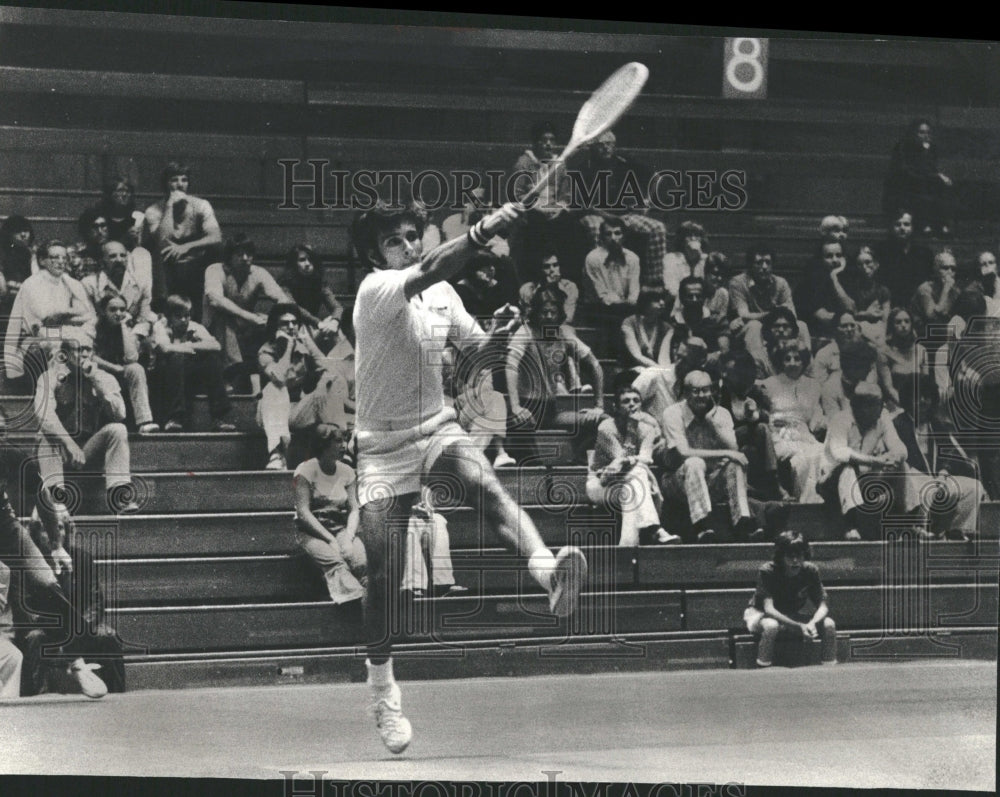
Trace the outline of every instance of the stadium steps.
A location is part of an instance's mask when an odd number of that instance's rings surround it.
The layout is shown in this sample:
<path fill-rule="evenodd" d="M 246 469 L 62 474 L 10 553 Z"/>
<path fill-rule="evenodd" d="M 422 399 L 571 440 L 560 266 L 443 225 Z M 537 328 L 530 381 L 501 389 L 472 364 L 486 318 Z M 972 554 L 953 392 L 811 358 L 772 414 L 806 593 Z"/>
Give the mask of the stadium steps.
<path fill-rule="evenodd" d="M 237 556 L 218 554 L 138 558 L 99 536 L 89 544 L 98 556 L 94 561 L 106 570 L 107 587 L 123 605 L 134 606 L 214 604 L 241 601 L 266 603 L 322 600 L 327 596 L 317 569 L 293 543 L 291 518 L 280 518 L 286 552 Z M 755 583 L 759 566 L 771 552 L 771 544 L 626 548 L 615 547 L 612 535 L 589 535 L 580 542 L 589 562 L 587 590 L 689 589 L 697 586 L 734 587 Z M 974 576 L 981 584 L 997 584 L 996 562 L 982 555 L 978 543 L 860 543 L 834 542 L 813 544 L 814 558 L 827 585 L 862 586 L 880 582 L 891 566 L 920 566 L 936 584 L 961 583 Z M 452 540 L 452 561 L 456 584 L 468 588 L 472 594 L 504 595 L 542 592 L 527 572 L 522 559 L 499 547 L 499 540 L 485 540 L 483 547 L 465 548 L 469 541 L 457 535 Z M 557 550 L 559 533 L 548 526 L 542 536 Z M 83 541 L 93 532 L 83 528 Z"/>

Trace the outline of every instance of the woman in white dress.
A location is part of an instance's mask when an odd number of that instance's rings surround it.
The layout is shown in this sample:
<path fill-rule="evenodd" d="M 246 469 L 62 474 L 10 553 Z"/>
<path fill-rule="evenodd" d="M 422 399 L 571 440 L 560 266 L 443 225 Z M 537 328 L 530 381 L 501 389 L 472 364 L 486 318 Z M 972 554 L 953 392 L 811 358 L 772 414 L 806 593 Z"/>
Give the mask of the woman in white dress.
<path fill-rule="evenodd" d="M 822 500 L 816 490 L 818 471 L 825 447 L 815 437 L 826 425 L 820 402 L 821 385 L 818 381 L 804 375 L 809 357 L 809 350 L 801 346 L 796 339 L 780 341 L 773 354 L 774 364 L 779 373 L 764 380 L 761 387 L 767 405 L 775 452 L 780 462 L 788 461 L 793 474 L 793 495 L 799 503 L 820 503 Z"/>

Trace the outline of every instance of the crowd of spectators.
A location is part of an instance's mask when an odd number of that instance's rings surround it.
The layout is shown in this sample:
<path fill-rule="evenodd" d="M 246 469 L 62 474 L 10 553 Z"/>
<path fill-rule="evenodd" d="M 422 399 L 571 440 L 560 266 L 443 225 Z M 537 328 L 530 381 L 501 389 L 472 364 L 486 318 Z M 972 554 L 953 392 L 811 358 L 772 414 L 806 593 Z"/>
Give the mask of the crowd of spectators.
<path fill-rule="evenodd" d="M 923 537 L 974 533 L 981 497 L 1000 499 L 1000 453 L 982 437 L 999 402 L 1000 293 L 994 252 L 982 251 L 967 265 L 941 240 L 954 234 L 952 182 L 940 172 L 929 124 L 921 120 L 894 149 L 885 191 L 887 239 L 855 241 L 842 214 L 821 219 L 813 259 L 803 263 L 763 241 L 736 252 L 713 250 L 704 224 L 678 217 L 673 230 L 644 207 L 645 170 L 620 152 L 609 130 L 571 164 L 586 185 L 606 178 L 603 198 L 629 197 L 623 204 L 577 209 L 566 172 L 554 175 L 543 193 L 543 209 L 473 258 L 453 286 L 467 308 L 490 333 L 494 353 L 484 367 L 443 356 L 459 421 L 498 468 L 535 460 L 546 430 L 563 430 L 574 463 L 588 463 L 586 498 L 619 513 L 621 545 L 760 538 L 777 531 L 760 505 L 776 501 L 831 504 L 843 516 L 846 539 L 864 538 L 868 481 L 882 487 Z M 351 600 L 365 581 L 352 538 L 349 464 L 334 465 L 348 447 L 355 405 L 352 343 L 345 302 L 330 286 L 321 254 L 303 242 L 284 253 L 284 278 L 257 264 L 255 241 L 243 234 L 225 236 L 211 202 L 191 193 L 192 169 L 172 162 L 162 172 L 159 199 L 142 210 L 132 181 L 116 175 L 78 219 L 76 242 L 37 241 L 31 220 L 13 214 L 0 225 L 0 309 L 4 318 L 4 394 L 32 393 L 40 427 L 35 453 L 44 484 L 58 489 L 67 468 L 100 470 L 113 512 L 132 510 L 129 436 L 193 431 L 196 395 L 207 395 L 211 432 L 235 432 L 232 395 L 253 395 L 268 450 L 261 468 L 296 471 L 297 526 L 302 547 L 321 565 L 333 600 Z M 462 209 L 418 230 L 425 249 L 464 234 L 490 209 L 485 192 L 477 188 Z M 521 196 L 557 150 L 558 130 L 540 123 L 516 164 Z M 447 539 L 428 495 L 418 516 L 432 540 Z M 319 440 L 318 457 L 303 456 Z"/>

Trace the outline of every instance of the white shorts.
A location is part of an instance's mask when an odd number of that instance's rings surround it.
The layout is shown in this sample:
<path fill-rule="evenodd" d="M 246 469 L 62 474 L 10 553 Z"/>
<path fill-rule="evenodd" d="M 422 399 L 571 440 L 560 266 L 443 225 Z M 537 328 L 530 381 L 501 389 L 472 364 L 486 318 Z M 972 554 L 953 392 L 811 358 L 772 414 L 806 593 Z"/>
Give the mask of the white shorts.
<path fill-rule="evenodd" d="M 454 409 L 446 407 L 439 413 L 415 427 L 390 431 L 357 431 L 358 466 L 357 471 L 357 487 L 360 506 L 381 499 L 419 492 L 425 478 L 446 447 L 456 442 L 477 448 L 457 422 Z"/>

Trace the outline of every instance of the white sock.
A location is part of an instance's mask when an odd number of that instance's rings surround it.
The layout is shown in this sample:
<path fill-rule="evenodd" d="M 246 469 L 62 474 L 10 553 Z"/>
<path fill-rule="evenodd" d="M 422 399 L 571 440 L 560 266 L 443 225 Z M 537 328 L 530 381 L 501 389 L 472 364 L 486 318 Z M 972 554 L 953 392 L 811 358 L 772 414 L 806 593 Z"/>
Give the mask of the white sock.
<path fill-rule="evenodd" d="M 530 557 L 528 561 L 528 567 L 529 571 L 539 584 L 547 591 L 551 588 L 551 576 L 555 568 L 555 557 L 547 547 L 539 547 Z"/>
<path fill-rule="evenodd" d="M 387 687 L 395 683 L 391 657 L 384 664 L 373 664 L 367 659 L 366 664 L 368 672 L 368 684 L 377 687 Z"/>

